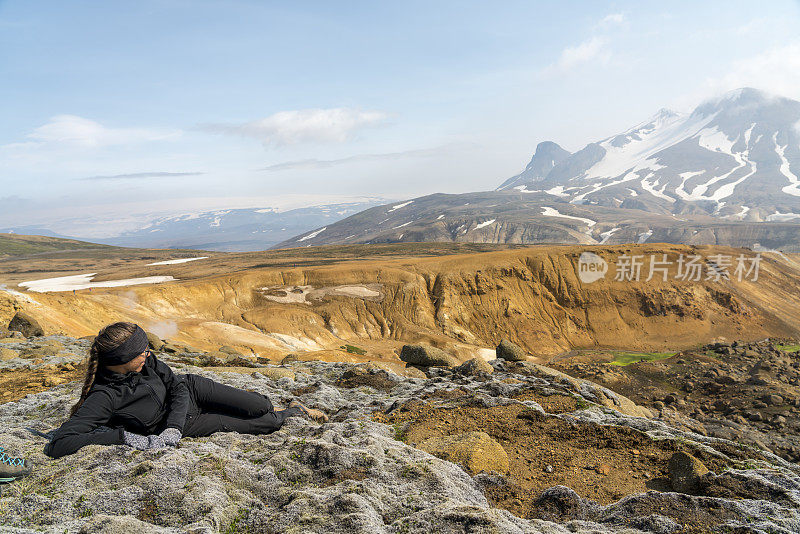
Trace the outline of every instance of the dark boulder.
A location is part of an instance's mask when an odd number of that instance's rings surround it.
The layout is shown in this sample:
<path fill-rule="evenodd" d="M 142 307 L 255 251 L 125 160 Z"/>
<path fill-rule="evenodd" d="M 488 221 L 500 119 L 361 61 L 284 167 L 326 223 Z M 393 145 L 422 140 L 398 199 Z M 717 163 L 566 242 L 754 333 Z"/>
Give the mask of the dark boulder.
<path fill-rule="evenodd" d="M 44 336 L 45 334 L 43 329 L 37 320 L 31 315 L 23 311 L 18 311 L 9 323 L 8 328 L 9 330 L 21 332 L 26 337 Z"/>

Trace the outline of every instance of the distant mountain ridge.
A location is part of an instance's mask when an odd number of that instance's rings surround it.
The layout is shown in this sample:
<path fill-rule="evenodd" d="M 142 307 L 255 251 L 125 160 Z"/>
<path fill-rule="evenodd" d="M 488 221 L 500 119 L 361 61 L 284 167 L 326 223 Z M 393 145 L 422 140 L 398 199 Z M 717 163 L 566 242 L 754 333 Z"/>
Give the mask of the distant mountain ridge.
<path fill-rule="evenodd" d="M 76 236 L 62 236 L 45 229 L 36 229 L 28 227 L 10 228 L 2 231 L 30 234 L 44 235 L 116 246 L 143 248 L 193 249 L 233 252 L 243 252 L 269 249 L 277 243 L 299 233 L 338 221 L 348 216 L 384 202 L 384 199 L 366 197 L 362 200 L 314 206 L 283 211 L 273 208 L 256 208 L 215 210 L 196 213 L 187 213 L 155 218 L 148 224 L 138 229 L 124 232 L 117 236 L 105 238 L 87 238 Z"/>
<path fill-rule="evenodd" d="M 510 178 L 499 187 L 498 190 L 504 190 L 519 187 L 531 183 L 543 180 L 556 166 L 572 155 L 571 153 L 565 150 L 556 143 L 551 141 L 546 141 L 538 144 L 534 155 L 529 163 L 523 172 Z"/>
<path fill-rule="evenodd" d="M 589 144 L 573 154 L 551 141 L 540 142 L 524 171 L 504 181 L 495 191 L 451 195 L 435 194 L 372 208 L 331 225 L 322 226 L 281 242 L 275 248 L 354 243 L 382 243 L 412 241 L 452 241 L 502 243 L 626 243 L 659 242 L 720 245 L 800 251 L 800 102 L 745 87 L 699 105 L 690 115 L 662 109 L 652 117 L 623 132 Z"/>

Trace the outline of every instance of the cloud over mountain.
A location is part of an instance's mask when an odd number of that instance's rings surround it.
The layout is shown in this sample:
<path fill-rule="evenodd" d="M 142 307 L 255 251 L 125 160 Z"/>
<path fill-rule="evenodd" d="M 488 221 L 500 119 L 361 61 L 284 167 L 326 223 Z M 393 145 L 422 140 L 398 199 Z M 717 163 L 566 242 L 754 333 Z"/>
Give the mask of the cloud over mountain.
<path fill-rule="evenodd" d="M 385 122 L 388 117 L 386 113 L 378 111 L 365 111 L 349 108 L 329 108 L 282 111 L 261 119 L 244 123 L 201 124 L 200 129 L 210 132 L 254 138 L 262 142 L 265 147 L 292 145 L 306 143 L 341 143 L 351 139 L 354 134 L 361 129 L 378 126 Z"/>

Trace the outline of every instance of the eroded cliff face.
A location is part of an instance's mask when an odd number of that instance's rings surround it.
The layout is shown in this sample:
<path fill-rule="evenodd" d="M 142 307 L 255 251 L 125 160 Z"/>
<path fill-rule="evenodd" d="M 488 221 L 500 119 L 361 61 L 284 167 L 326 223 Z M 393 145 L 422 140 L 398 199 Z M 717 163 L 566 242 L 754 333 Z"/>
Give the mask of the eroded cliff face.
<path fill-rule="evenodd" d="M 730 280 L 706 280 L 706 270 L 698 281 L 675 280 L 677 257 L 698 254 L 706 260 L 715 255 L 752 256 L 753 252 L 721 247 L 694 247 L 658 244 L 654 245 L 544 247 L 436 258 L 371 260 L 287 269 L 256 269 L 156 285 L 64 294 L 31 294 L 35 302 L 17 301 L 17 307 L 32 309 L 48 333 L 62 332 L 77 336 L 93 334 L 103 325 L 116 320 L 134 320 L 165 338 L 209 350 L 228 343 L 269 357 L 289 352 L 334 350 L 347 343 L 358 343 L 379 358 L 395 358 L 393 351 L 405 342 L 425 342 L 448 349 L 465 358 L 507 337 L 543 359 L 574 347 L 599 346 L 644 350 L 675 349 L 701 344 L 713 338 L 756 339 L 772 336 L 796 336 L 800 331 L 800 303 L 795 295 L 800 283 L 800 264 L 779 255 L 763 254 L 757 280 L 737 280 L 732 267 Z M 599 280 L 588 284 L 579 279 L 578 257 L 588 249 L 609 263 L 609 272 Z M 634 254 L 645 257 L 639 281 L 615 280 L 615 267 L 621 256 Z M 665 282 L 659 273 L 647 282 L 650 254 L 661 260 L 664 253 L 672 264 Z"/>

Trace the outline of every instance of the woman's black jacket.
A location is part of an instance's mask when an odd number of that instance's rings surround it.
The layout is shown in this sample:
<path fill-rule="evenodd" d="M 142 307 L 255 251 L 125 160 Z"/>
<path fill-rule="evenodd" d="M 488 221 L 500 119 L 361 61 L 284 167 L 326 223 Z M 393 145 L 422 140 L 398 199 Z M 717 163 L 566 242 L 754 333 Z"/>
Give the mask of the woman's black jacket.
<path fill-rule="evenodd" d="M 124 375 L 110 371 L 102 366 L 98 368 L 93 386 L 83 404 L 56 432 L 44 450 L 46 455 L 56 458 L 71 454 L 87 444 L 123 444 L 123 430 L 144 435 L 159 433 L 168 427 L 183 431 L 189 405 L 189 392 L 182 375 L 175 375 L 168 365 L 157 360 L 155 356 L 149 356 L 140 372 L 130 372 Z M 111 428 L 95 430 L 102 426 Z"/>

